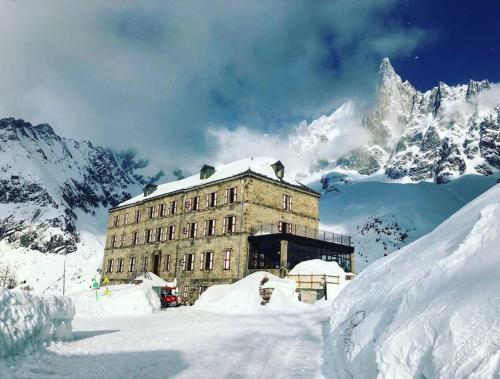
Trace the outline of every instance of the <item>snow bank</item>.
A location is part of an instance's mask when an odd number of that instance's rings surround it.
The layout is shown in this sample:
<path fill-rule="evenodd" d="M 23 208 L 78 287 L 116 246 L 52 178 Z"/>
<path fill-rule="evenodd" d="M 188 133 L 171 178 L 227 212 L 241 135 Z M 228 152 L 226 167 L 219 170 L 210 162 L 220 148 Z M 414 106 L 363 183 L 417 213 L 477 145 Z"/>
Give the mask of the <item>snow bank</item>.
<path fill-rule="evenodd" d="M 299 263 L 288 273 L 291 275 L 298 275 L 296 274 L 305 275 L 311 275 L 309 274 L 318 275 L 322 275 L 324 274 L 334 276 L 345 276 L 345 271 L 339 266 L 337 262 L 333 261 L 329 262 L 318 259 L 314 259 Z"/>
<path fill-rule="evenodd" d="M 106 294 L 106 286 L 99 289 L 96 297 L 96 291 L 90 289 L 69 295 L 74 300 L 77 317 L 115 316 L 128 316 L 150 314 L 159 311 L 161 307 L 160 300 L 158 294 L 153 290 L 152 286 L 146 283 L 136 285 L 132 284 L 112 285 L 108 286 L 109 294 Z"/>
<path fill-rule="evenodd" d="M 0 357 L 6 357 L 24 351 L 27 347 L 36 345 L 50 340 L 71 338 L 72 334 L 71 322 L 74 315 L 74 308 L 70 298 L 50 295 L 44 296 L 37 296 L 21 291 L 0 289 Z"/>
<path fill-rule="evenodd" d="M 152 272 L 147 272 L 146 275 L 142 274 L 135 278 L 135 282 L 140 282 L 143 284 L 153 287 L 164 287 L 168 285 L 173 286 L 174 286 L 174 283 L 170 283 L 166 281 Z"/>
<path fill-rule="evenodd" d="M 266 272 L 256 272 L 230 285 L 217 285 L 209 287 L 200 297 L 196 302 L 194 306 L 219 313 L 250 314 L 258 312 L 264 312 L 268 311 L 277 312 L 292 312 L 309 307 L 298 300 L 295 291 L 295 282 L 287 279 L 283 279 Z M 270 280 L 262 287 L 274 288 L 269 304 L 262 306 L 261 303 L 262 299 L 259 293 L 259 288 L 264 277 Z"/>
<path fill-rule="evenodd" d="M 374 263 L 361 273 L 339 296 L 334 303 L 331 324 L 331 338 L 333 365 L 337 378 L 498 378 L 500 370 L 500 250 L 500 186 L 498 185 L 461 209 L 429 234 L 395 253 Z"/>

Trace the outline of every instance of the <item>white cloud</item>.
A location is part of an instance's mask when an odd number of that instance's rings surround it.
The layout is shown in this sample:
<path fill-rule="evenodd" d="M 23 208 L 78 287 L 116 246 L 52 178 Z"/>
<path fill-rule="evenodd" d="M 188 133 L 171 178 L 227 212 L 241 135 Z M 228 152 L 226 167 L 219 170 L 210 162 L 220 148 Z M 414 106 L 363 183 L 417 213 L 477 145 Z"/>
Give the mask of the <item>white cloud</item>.
<path fill-rule="evenodd" d="M 345 99 L 370 93 L 378 64 L 383 56 L 409 54 L 422 38 L 422 31 L 401 25 L 384 17 L 397 5 L 395 0 L 368 1 L 339 0 L 334 2 L 286 1 L 206 1 L 180 2 L 151 1 L 145 2 L 92 0 L 81 2 L 48 1 L 5 1 L 0 3 L 0 45 L 2 52 L 0 63 L 0 117 L 19 117 L 35 123 L 49 122 L 61 135 L 91 140 L 98 144 L 119 149 L 133 148 L 165 168 L 179 166 L 213 153 L 214 146 L 207 144 L 207 130 L 217 124 L 235 132 L 238 125 L 245 125 L 254 135 L 287 133 L 277 131 L 327 112 Z"/>
<path fill-rule="evenodd" d="M 288 173 L 300 178 L 312 173 L 317 169 L 318 162 L 331 162 L 353 149 L 369 142 L 371 138 L 366 128 L 362 126 L 360 117 L 355 110 L 353 103 L 346 103 L 331 115 L 322 117 L 308 124 L 304 121 L 286 133 L 276 134 L 261 133 L 242 126 L 234 130 L 223 128 L 210 129 L 209 133 L 217 146 L 215 155 L 211 159 L 217 164 L 230 162 L 234 160 L 254 156 L 269 156 L 280 160 L 288 167 Z"/>

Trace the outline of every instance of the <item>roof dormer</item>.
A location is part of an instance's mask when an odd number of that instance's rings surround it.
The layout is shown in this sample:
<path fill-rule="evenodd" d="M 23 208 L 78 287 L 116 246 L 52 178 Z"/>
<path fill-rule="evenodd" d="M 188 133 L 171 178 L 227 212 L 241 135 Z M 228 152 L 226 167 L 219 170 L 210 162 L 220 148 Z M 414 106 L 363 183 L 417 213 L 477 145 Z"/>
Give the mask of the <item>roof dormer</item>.
<path fill-rule="evenodd" d="M 276 175 L 279 179 L 283 179 L 284 177 L 284 171 L 285 173 L 284 165 L 280 162 L 282 161 L 278 161 L 274 163 L 271 166 L 273 169 Z"/>
<path fill-rule="evenodd" d="M 143 190 L 144 196 L 145 197 L 151 194 L 156 190 L 158 186 L 156 184 L 150 183 L 146 185 Z"/>
<path fill-rule="evenodd" d="M 200 173 L 200 179 L 207 179 L 215 173 L 215 169 L 213 166 L 207 165 L 206 164 L 201 168 Z"/>

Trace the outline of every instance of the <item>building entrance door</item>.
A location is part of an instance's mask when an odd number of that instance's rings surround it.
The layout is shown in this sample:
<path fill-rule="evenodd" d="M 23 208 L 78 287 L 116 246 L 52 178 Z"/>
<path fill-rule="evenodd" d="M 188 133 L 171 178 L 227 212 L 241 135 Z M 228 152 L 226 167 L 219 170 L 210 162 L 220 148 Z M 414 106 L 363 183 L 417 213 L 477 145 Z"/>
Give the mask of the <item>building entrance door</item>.
<path fill-rule="evenodd" d="M 159 275 L 160 263 L 160 255 L 154 255 L 153 258 L 153 272 L 155 275 Z"/>

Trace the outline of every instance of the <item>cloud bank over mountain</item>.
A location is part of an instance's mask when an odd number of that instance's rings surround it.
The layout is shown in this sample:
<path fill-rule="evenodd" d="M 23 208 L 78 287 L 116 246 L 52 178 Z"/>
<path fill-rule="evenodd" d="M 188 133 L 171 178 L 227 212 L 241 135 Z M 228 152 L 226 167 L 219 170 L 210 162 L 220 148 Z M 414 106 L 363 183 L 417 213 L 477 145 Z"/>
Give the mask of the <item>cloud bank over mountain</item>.
<path fill-rule="evenodd" d="M 135 148 L 139 153 L 165 165 L 196 161 L 217 149 L 206 130 L 218 130 L 229 136 L 243 124 L 251 133 L 276 133 L 305 119 L 311 120 L 334 109 L 347 99 L 372 93 L 377 66 L 383 56 L 407 56 L 426 36 L 422 30 L 387 17 L 397 4 L 394 0 L 372 2 L 341 0 L 334 2 L 201 2 L 192 3 L 155 1 L 146 3 L 89 1 L 76 4 L 54 2 L 3 2 L 0 6 L 0 44 L 3 50 L 0 69 L 3 74 L 0 95 L 0 115 L 27 119 L 35 123 L 48 122 L 63 136 L 89 140 L 118 149 Z"/>

